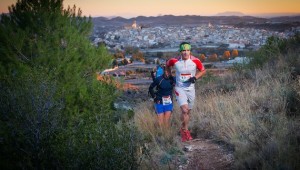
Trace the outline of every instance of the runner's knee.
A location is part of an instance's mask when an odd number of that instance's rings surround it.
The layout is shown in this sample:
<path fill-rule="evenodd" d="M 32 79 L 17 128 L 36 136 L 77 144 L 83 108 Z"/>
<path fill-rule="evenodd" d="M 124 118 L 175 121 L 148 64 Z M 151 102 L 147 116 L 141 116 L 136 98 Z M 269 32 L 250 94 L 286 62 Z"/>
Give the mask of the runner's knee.
<path fill-rule="evenodd" d="M 189 112 L 189 108 L 186 106 L 182 106 L 182 108 L 181 109 L 183 114 L 188 114 Z"/>

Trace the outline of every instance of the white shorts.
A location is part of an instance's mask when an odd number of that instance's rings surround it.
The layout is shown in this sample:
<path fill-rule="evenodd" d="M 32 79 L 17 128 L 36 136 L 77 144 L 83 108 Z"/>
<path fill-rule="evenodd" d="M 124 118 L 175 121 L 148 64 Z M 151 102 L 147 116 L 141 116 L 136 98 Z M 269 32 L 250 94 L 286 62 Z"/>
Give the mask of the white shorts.
<path fill-rule="evenodd" d="M 181 106 L 187 104 L 188 104 L 188 108 L 191 109 L 192 109 L 194 104 L 195 98 L 195 89 L 188 89 L 188 90 L 175 86 L 175 93 L 176 99 L 180 107 Z"/>

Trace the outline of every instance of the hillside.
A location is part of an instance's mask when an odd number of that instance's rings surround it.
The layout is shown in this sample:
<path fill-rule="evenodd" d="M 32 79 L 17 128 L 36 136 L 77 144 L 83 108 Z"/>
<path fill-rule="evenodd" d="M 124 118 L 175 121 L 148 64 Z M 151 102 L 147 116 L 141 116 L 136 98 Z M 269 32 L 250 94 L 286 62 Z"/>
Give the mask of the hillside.
<path fill-rule="evenodd" d="M 232 25 L 240 23 L 257 23 L 278 22 L 282 22 L 286 23 L 291 22 L 300 22 L 300 16 L 287 16 L 268 18 L 264 18 L 249 16 L 205 16 L 189 15 L 181 16 L 167 15 L 163 15 L 165 16 L 150 17 L 140 16 L 128 19 L 120 17 L 117 17 L 109 19 L 104 17 L 95 17 L 94 16 L 93 21 L 96 25 L 100 24 L 109 25 L 116 24 L 114 25 L 125 24 L 131 24 L 135 19 L 138 23 L 145 24 L 162 25 L 183 24 L 205 24 L 211 22 L 209 23 L 216 24 L 230 24 Z"/>
<path fill-rule="evenodd" d="M 197 100 L 192 110 L 189 128 L 194 140 L 184 143 L 180 142 L 180 136 L 178 132 L 181 126 L 180 107 L 174 101 L 174 109 L 172 113 L 171 124 L 172 128 L 168 129 L 159 128 L 156 124 L 155 112 L 150 101 L 143 102 L 134 109 L 134 121 L 137 128 L 145 137 L 146 144 L 145 151 L 149 161 L 145 161 L 140 165 L 149 169 L 178 169 L 182 170 L 189 169 L 299 169 L 300 165 L 299 148 L 300 131 L 299 127 L 300 85 L 300 71 L 299 48 L 300 38 L 298 33 L 296 36 L 286 40 L 273 38 L 269 38 L 269 43 L 265 45 L 258 51 L 252 55 L 249 65 L 236 67 L 222 77 L 216 77 L 208 74 L 196 83 L 196 96 Z"/>
<path fill-rule="evenodd" d="M 206 24 L 210 23 L 214 25 L 232 25 L 240 28 L 244 27 L 248 27 L 262 29 L 277 31 L 283 31 L 291 28 L 300 26 L 300 16 L 286 16 L 270 18 L 264 18 L 249 16 L 203 16 L 189 15 L 181 16 L 167 15 L 162 16 L 152 17 L 139 16 L 134 18 L 127 19 L 121 17 L 117 17 L 109 19 L 104 17 L 96 17 L 92 19 L 95 28 L 101 28 L 109 27 L 110 30 L 124 27 L 126 25 L 131 25 L 135 21 L 142 27 L 166 26 L 185 25 L 193 25 Z"/>
<path fill-rule="evenodd" d="M 139 23 L 143 25 L 149 25 L 147 24 L 156 25 L 172 25 L 193 24 L 205 24 L 211 22 L 209 23 L 216 24 L 234 24 L 242 22 L 255 22 L 262 23 L 268 21 L 266 20 L 268 19 L 249 16 L 203 16 L 189 15 L 181 16 L 167 15 L 163 15 L 165 16 L 151 17 L 139 16 L 137 17 L 128 19 L 120 17 L 116 17 L 111 19 L 108 19 L 103 17 L 99 17 L 93 18 L 93 21 L 96 26 L 99 24 L 109 25 L 120 26 L 126 24 L 131 24 L 135 20 Z"/>

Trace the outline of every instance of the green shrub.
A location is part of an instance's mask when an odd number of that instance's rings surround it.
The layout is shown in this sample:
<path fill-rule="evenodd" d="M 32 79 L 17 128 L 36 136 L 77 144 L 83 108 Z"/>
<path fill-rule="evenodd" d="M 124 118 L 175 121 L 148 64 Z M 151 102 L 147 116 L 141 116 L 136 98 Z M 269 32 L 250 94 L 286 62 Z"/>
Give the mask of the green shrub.
<path fill-rule="evenodd" d="M 112 104 L 119 94 L 114 85 L 107 84 L 96 80 L 97 71 L 102 70 L 108 66 L 112 58 L 104 46 L 96 47 L 91 44 L 88 37 L 91 31 L 92 25 L 91 18 L 81 17 L 81 10 L 76 11 L 76 7 L 63 9 L 63 0 L 26 1 L 22 0 L 9 8 L 10 15 L 1 15 L 0 32 L 0 96 L 1 107 L 0 114 L 1 152 L 0 167 L 6 169 L 134 169 L 138 167 L 137 161 L 138 135 L 131 125 L 123 122 L 113 122 L 113 111 Z"/>
<path fill-rule="evenodd" d="M 48 167 L 54 167 L 58 160 L 55 154 L 55 146 L 54 142 L 61 131 L 63 127 L 63 109 L 65 106 L 63 101 L 56 97 L 58 92 L 57 83 L 49 80 L 41 70 L 37 71 L 28 69 L 29 74 L 19 75 L 8 81 L 0 81 L 0 123 L 0 132 L 2 137 L 1 144 L 1 159 L 0 163 L 1 167 L 10 169 L 19 168 L 24 168 L 28 169 Z"/>

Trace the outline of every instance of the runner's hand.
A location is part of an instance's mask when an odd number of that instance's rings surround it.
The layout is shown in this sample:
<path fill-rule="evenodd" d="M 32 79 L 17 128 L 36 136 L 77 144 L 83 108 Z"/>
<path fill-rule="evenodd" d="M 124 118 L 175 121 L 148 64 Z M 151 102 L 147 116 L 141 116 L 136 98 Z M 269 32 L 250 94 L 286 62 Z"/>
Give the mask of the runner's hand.
<path fill-rule="evenodd" d="M 159 98 L 158 100 L 155 96 L 154 101 L 154 103 L 159 104 L 160 103 Z"/>
<path fill-rule="evenodd" d="M 195 78 L 197 77 L 191 77 L 188 81 L 188 82 L 195 83 L 197 79 Z"/>

